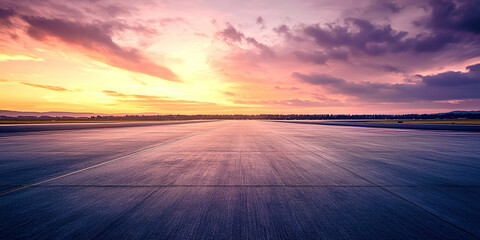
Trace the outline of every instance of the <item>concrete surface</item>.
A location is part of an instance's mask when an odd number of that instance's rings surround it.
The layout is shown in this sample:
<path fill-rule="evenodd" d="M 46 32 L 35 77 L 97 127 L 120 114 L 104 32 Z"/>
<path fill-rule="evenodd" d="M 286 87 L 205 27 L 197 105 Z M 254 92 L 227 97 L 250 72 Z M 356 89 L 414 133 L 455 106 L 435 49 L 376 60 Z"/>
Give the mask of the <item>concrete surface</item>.
<path fill-rule="evenodd" d="M 206 122 L 206 120 L 194 120 L 190 121 L 153 121 L 131 122 L 106 122 L 102 123 L 96 122 L 72 123 L 52 123 L 30 124 L 0 124 L 0 133 L 11 133 L 26 132 L 47 131 L 70 130 L 90 129 L 105 128 L 133 127 L 145 126 L 149 126 L 164 125 L 195 123 Z"/>
<path fill-rule="evenodd" d="M 261 121 L 220 121 L 175 125 L 142 126 L 123 128 L 6 133 L 0 135 L 0 239 L 288 239 L 479 239 L 480 232 L 480 134 L 473 132 L 405 130 L 298 124 Z"/>
<path fill-rule="evenodd" d="M 309 124 L 325 125 L 346 126 L 366 127 L 379 128 L 384 128 L 407 129 L 435 130 L 442 130 L 465 131 L 480 131 L 480 125 L 464 124 L 439 124 L 417 123 L 391 123 L 375 122 L 375 120 L 368 121 L 362 120 L 295 120 L 293 121 L 289 120 L 284 121 L 275 121 L 278 122 L 292 123 Z"/>

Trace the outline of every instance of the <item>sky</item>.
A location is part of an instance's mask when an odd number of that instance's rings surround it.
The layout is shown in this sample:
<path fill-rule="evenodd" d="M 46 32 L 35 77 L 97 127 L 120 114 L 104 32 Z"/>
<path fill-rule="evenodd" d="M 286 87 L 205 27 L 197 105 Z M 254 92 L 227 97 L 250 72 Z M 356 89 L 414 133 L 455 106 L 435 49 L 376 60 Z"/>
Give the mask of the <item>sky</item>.
<path fill-rule="evenodd" d="M 176 0 L 154 1 L 82 0 L 74 1 L 38 0 L 20 1 L 0 0 L 0 109 L 19 111 L 52 111 L 89 112 L 111 114 L 121 113 L 196 114 L 234 114 L 287 113 L 310 114 L 379 114 L 432 113 L 456 110 L 480 110 L 480 1 L 474 0 L 403 1 L 325 0 L 286 1 L 282 0 L 257 1 L 215 0 Z"/>

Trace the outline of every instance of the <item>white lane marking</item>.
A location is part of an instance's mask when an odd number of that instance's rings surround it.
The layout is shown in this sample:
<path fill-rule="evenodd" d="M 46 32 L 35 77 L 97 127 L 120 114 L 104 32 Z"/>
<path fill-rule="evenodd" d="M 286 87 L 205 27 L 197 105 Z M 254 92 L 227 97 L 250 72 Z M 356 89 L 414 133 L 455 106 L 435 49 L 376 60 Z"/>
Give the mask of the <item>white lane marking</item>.
<path fill-rule="evenodd" d="M 154 146 L 138 151 L 107 161 L 88 167 L 78 170 L 62 175 L 42 181 L 17 188 L 11 190 L 0 194 L 0 197 L 21 190 L 48 182 L 61 178 L 68 176 L 94 168 L 110 163 L 116 161 L 132 156 L 148 151 L 169 145 L 190 138 L 219 129 L 220 128 L 225 127 L 223 126 L 205 131 L 184 137 L 173 141 Z"/>

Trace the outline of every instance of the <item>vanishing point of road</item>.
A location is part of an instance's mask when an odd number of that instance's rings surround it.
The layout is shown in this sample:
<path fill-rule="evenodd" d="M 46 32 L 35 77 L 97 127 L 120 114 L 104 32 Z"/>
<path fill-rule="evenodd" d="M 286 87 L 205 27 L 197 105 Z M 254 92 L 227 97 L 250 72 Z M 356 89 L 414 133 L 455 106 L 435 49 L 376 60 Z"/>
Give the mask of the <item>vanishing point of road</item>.
<path fill-rule="evenodd" d="M 476 132 L 414 130 L 320 125 L 262 121 L 212 121 L 180 124 L 46 131 L 0 133 L 0 239 L 466 239 L 478 239 L 480 235 L 480 134 Z"/>

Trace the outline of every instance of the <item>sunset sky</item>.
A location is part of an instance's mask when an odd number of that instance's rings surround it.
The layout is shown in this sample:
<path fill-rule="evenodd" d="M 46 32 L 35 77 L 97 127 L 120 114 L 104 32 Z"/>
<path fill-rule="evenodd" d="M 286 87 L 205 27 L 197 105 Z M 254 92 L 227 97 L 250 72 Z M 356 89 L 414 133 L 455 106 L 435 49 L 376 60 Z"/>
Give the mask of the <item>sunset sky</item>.
<path fill-rule="evenodd" d="M 20 111 L 56 111 L 110 113 L 255 114 L 261 113 L 430 113 L 457 110 L 480 110 L 480 1 L 416 1 L 412 0 L 398 1 L 321 1 L 315 0 L 293 1 L 233 1 L 226 0 L 196 1 L 123 1 L 101 0 L 69 1 L 40 0 L 22 1 L 0 0 L 0 109 Z"/>

